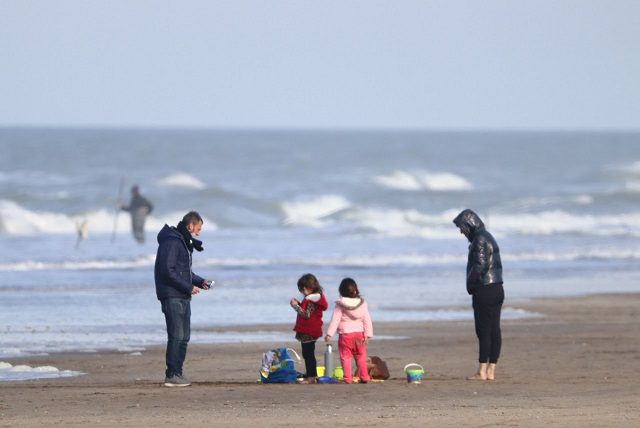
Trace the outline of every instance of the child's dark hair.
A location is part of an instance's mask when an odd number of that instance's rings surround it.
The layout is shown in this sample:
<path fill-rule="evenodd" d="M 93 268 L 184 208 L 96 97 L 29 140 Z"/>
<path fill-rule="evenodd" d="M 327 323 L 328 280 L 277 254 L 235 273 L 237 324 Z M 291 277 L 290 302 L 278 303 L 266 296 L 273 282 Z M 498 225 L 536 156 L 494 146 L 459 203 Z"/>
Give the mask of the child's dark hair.
<path fill-rule="evenodd" d="M 322 293 L 323 290 L 319 282 L 315 276 L 311 273 L 307 273 L 300 278 L 297 283 L 298 290 L 302 293 L 303 288 L 307 288 L 313 293 Z"/>
<path fill-rule="evenodd" d="M 355 298 L 361 297 L 356 282 L 351 278 L 344 278 L 341 282 L 339 288 L 339 293 L 342 297 Z"/>

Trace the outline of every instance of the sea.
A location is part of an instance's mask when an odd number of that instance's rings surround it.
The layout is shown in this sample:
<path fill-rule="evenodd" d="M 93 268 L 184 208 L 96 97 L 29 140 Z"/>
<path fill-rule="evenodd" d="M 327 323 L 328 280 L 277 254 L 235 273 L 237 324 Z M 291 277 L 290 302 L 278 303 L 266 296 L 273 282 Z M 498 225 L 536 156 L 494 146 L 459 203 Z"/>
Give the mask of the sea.
<path fill-rule="evenodd" d="M 192 343 L 264 342 L 266 347 L 292 340 L 295 315 L 288 300 L 299 295 L 296 280 L 308 271 L 318 277 L 330 301 L 335 301 L 341 278 L 353 277 L 369 304 L 374 322 L 472 320 L 471 301 L 464 286 L 468 243 L 451 221 L 463 208 L 477 211 L 501 247 L 506 295 L 503 319 L 539 316 L 518 307 L 529 299 L 640 291 L 640 133 L 574 132 L 454 132 L 107 129 L 0 129 L 0 355 L 2 359 L 71 351 L 94 352 L 109 350 L 135 353 L 166 341 L 165 322 L 155 295 L 153 272 L 158 232 L 164 224 L 175 225 L 189 210 L 196 210 L 204 217 L 204 251 L 193 255 L 193 270 L 201 276 L 216 279 L 216 286 L 195 296 L 192 302 Z M 146 241 L 141 245 L 132 238 L 130 215 L 115 208 L 119 197 L 126 203 L 133 184 L 155 205 L 146 223 Z M 276 324 L 287 325 L 279 332 L 263 327 Z"/>

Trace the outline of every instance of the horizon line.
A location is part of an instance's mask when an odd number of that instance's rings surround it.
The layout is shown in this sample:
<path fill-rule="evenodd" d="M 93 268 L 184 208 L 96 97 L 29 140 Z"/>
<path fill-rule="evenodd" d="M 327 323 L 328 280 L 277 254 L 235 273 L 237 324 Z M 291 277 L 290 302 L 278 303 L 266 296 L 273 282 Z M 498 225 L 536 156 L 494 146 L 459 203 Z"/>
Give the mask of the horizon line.
<path fill-rule="evenodd" d="M 476 133 L 538 133 L 543 134 L 547 133 L 606 134 L 633 134 L 640 133 L 640 128 L 605 128 L 601 127 L 587 128 L 531 127 L 459 127 L 455 128 L 447 127 L 438 128 L 432 127 L 321 127 L 302 126 L 282 127 L 275 126 L 261 127 L 244 127 L 202 126 L 185 125 L 181 126 L 170 125 L 166 126 L 158 125 L 85 125 L 61 124 L 57 125 L 45 124 L 24 124 L 16 125 L 0 124 L 0 131 L 140 131 L 155 131 L 178 132 L 182 131 L 207 132 L 282 132 L 347 133 L 457 133 L 461 134 Z"/>

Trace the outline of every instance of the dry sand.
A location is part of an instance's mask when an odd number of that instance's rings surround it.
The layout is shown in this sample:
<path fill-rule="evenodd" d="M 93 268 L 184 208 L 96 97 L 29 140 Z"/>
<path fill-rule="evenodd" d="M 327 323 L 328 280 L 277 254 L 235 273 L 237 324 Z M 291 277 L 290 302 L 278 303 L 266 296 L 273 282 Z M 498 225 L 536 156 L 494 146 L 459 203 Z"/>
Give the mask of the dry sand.
<path fill-rule="evenodd" d="M 640 295 L 600 295 L 581 298 L 539 300 L 517 306 L 546 315 L 541 318 L 503 321 L 503 352 L 495 382 L 464 380 L 476 370 L 476 342 L 472 322 L 374 323 L 376 335 L 408 336 L 403 340 L 371 340 L 369 355 L 378 355 L 387 361 L 393 378 L 382 383 L 363 385 L 265 385 L 256 383 L 259 358 L 266 349 L 284 344 L 190 345 L 184 372 L 194 384 L 190 388 L 163 388 L 164 348 L 149 349 L 138 356 L 120 353 L 72 353 L 8 361 L 13 364 L 52 365 L 62 369 L 84 371 L 85 377 L 0 383 L 0 426 L 325 426 L 546 426 L 569 427 L 640 426 Z M 409 362 L 421 363 L 428 370 L 421 385 L 407 384 L 402 369 Z M 287 331 L 292 325 L 261 327 L 267 329 Z M 323 347 L 320 342 L 316 352 L 320 360 Z M 286 344 L 299 350 L 299 345 L 293 340 Z"/>

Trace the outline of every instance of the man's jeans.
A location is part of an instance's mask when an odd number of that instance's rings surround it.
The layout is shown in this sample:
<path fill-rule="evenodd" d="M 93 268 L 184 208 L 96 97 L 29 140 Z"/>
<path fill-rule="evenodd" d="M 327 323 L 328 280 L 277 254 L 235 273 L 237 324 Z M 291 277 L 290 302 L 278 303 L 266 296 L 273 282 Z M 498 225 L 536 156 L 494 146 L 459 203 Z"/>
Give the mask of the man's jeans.
<path fill-rule="evenodd" d="M 187 346 L 190 339 L 190 318 L 191 314 L 190 305 L 190 300 L 181 298 L 169 298 L 161 300 L 162 310 L 165 316 L 168 338 L 166 352 L 166 377 L 169 378 L 175 375 L 182 375 L 183 364 L 186 356 Z"/>

